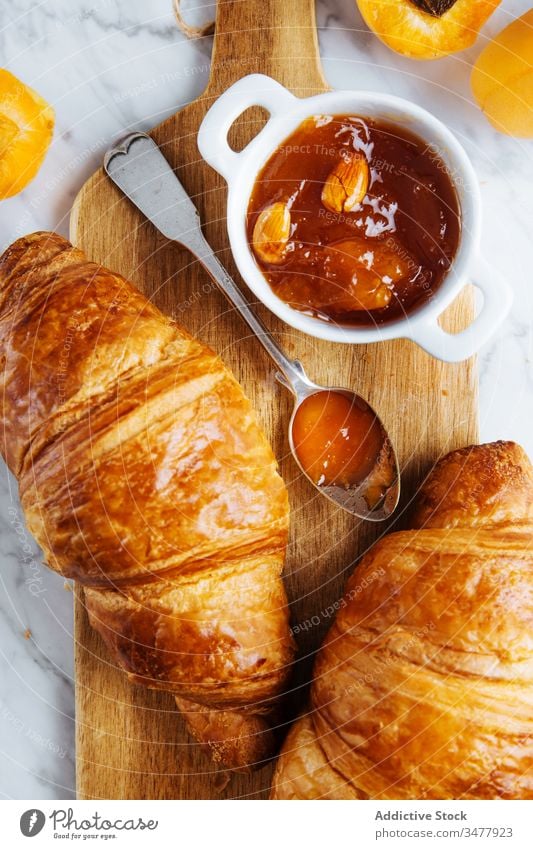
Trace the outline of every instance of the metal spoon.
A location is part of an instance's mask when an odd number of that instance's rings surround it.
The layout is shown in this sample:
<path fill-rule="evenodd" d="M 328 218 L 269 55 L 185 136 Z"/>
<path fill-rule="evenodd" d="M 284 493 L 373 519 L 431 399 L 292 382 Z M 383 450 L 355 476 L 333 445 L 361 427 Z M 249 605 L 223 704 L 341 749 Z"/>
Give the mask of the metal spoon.
<path fill-rule="evenodd" d="M 276 343 L 270 333 L 253 312 L 239 289 L 219 261 L 203 235 L 198 211 L 156 144 L 148 135 L 138 132 L 127 135 L 105 154 L 104 169 L 112 180 L 166 238 L 187 248 L 198 260 L 255 334 L 279 369 L 277 380 L 291 391 L 295 399 L 295 405 L 289 426 L 289 443 L 293 454 L 302 471 L 320 492 L 347 511 L 360 518 L 372 521 L 382 521 L 389 517 L 398 504 L 400 488 L 399 470 L 395 454 L 386 432 L 377 416 L 360 396 L 346 389 L 321 387 L 309 379 L 299 361 L 289 359 Z M 350 486 L 328 485 L 319 486 L 309 475 L 301 463 L 294 442 L 294 422 L 300 406 L 309 396 L 320 392 L 339 392 L 348 397 L 360 409 L 370 410 L 381 428 L 383 439 L 374 467 L 364 480 Z"/>

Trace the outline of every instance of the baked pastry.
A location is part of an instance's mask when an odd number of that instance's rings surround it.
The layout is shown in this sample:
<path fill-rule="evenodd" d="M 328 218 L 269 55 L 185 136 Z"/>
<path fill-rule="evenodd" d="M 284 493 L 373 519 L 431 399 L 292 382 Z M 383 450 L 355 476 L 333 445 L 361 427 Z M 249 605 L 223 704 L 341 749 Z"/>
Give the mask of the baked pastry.
<path fill-rule="evenodd" d="M 500 442 L 453 451 L 437 464 L 419 493 L 410 530 L 388 535 L 374 545 L 350 579 L 338 615 L 317 658 L 309 712 L 296 722 L 284 745 L 274 776 L 272 797 L 276 799 L 533 799 L 533 469 L 522 449 L 511 442 Z"/>
<path fill-rule="evenodd" d="M 90 623 L 100 632 L 114 659 L 133 682 L 173 692 L 196 738 L 210 747 L 216 761 L 229 768 L 243 768 L 272 755 L 275 740 L 270 725 L 293 658 L 286 597 L 281 578 L 288 530 L 288 498 L 272 452 L 240 385 L 215 354 L 167 318 L 124 278 L 87 260 L 84 254 L 55 233 L 36 233 L 16 241 L 0 259 L 0 349 L 3 363 L 1 413 L 4 458 L 17 478 L 26 521 L 52 569 L 83 584 Z"/>

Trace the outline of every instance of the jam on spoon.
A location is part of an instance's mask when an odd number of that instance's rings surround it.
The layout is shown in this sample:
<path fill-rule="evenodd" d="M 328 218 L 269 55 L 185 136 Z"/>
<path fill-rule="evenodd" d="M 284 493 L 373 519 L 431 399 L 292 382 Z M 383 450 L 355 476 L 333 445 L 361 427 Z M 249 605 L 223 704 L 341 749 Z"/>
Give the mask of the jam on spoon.
<path fill-rule="evenodd" d="M 326 490 L 334 487 L 349 490 L 365 482 L 365 498 L 370 508 L 374 508 L 394 483 L 395 469 L 390 460 L 390 444 L 386 433 L 378 417 L 368 404 L 356 395 L 340 390 L 323 390 L 310 395 L 297 407 L 292 426 L 292 439 L 297 458 L 303 470 L 315 485 Z"/>

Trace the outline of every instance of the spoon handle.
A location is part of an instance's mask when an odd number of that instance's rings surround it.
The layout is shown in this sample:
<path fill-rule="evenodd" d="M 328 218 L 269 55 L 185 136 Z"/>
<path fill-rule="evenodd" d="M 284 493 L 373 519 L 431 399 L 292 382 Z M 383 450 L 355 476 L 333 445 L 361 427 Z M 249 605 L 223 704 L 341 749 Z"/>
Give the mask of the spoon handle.
<path fill-rule="evenodd" d="M 199 214 L 194 204 L 158 147 L 151 137 L 137 131 L 125 137 L 104 156 L 104 168 L 109 177 L 165 237 L 182 245 L 194 255 L 257 337 L 278 368 L 277 379 L 298 398 L 303 397 L 316 387 L 307 377 L 299 360 L 290 360 L 276 342 L 270 332 L 252 310 L 240 290 L 219 260 L 202 233 Z"/>

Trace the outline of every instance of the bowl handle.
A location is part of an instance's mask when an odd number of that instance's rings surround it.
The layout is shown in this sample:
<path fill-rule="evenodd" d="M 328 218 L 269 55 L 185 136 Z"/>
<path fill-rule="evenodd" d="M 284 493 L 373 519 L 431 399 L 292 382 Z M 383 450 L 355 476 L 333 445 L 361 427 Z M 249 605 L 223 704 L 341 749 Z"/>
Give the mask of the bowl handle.
<path fill-rule="evenodd" d="M 262 106 L 270 112 L 269 120 L 256 136 L 254 141 L 265 131 L 271 119 L 291 108 L 297 98 L 274 79 L 262 74 L 253 74 L 245 77 L 234 84 L 215 101 L 205 116 L 200 127 L 197 140 L 199 151 L 204 159 L 229 182 L 239 166 L 242 155 L 246 149 L 236 152 L 230 148 L 227 138 L 230 127 L 239 115 L 252 106 Z"/>
<path fill-rule="evenodd" d="M 481 268 L 478 279 L 472 284 L 483 293 L 483 304 L 479 314 L 465 331 L 454 334 L 444 331 L 437 322 L 439 316 L 434 316 L 429 320 L 415 327 L 412 333 L 405 334 L 405 336 L 415 342 L 430 354 L 446 362 L 458 362 L 466 359 L 476 353 L 493 334 L 509 313 L 513 298 L 512 291 L 508 283 L 496 269 L 480 257 Z"/>

